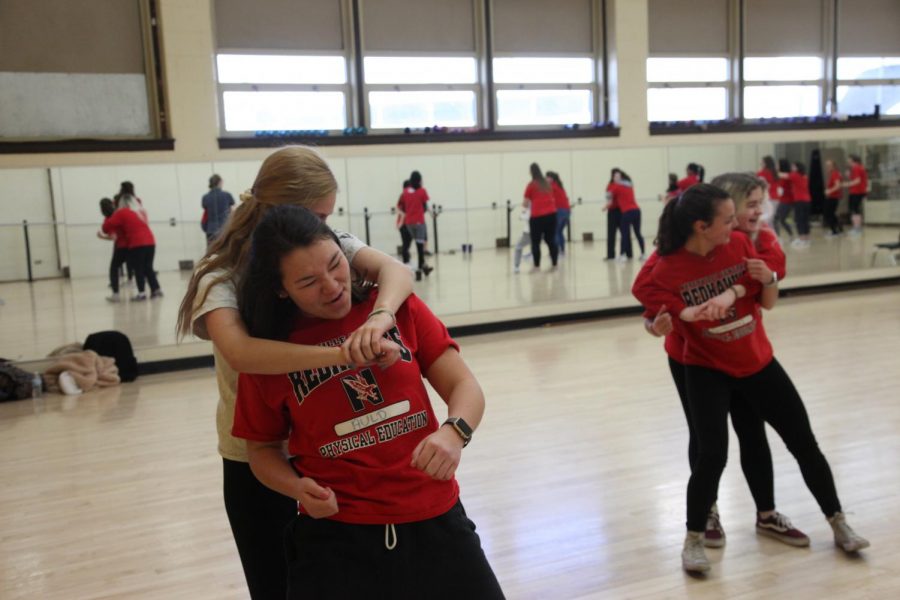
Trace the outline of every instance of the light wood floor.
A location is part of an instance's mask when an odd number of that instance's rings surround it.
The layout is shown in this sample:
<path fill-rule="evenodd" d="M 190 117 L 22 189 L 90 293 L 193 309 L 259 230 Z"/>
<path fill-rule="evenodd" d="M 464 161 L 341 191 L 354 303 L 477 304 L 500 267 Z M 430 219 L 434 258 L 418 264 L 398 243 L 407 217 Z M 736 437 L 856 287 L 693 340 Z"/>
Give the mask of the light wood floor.
<path fill-rule="evenodd" d="M 509 599 L 666 598 L 899 598 L 900 586 L 900 290 L 896 287 L 785 300 L 766 320 L 777 354 L 803 395 L 821 446 L 832 465 L 842 501 L 853 526 L 872 541 L 871 549 L 851 558 L 834 548 L 829 529 L 780 440 L 772 433 L 778 507 L 813 539 L 810 549 L 795 549 L 754 535 L 752 502 L 741 474 L 734 444 L 718 498 L 729 541 L 725 549 L 709 552 L 715 567 L 705 580 L 688 577 L 679 568 L 687 473 L 685 424 L 659 341 L 644 334 L 637 318 L 620 319 L 462 338 L 463 354 L 485 387 L 489 409 L 474 442 L 466 449 L 459 476 L 464 504 L 479 527 L 485 549 Z M 101 393 L 0 404 L 0 599 L 176 598 L 211 599 L 246 598 L 246 591 L 222 506 L 220 463 L 214 448 L 215 382 L 210 369 L 147 377 Z"/>

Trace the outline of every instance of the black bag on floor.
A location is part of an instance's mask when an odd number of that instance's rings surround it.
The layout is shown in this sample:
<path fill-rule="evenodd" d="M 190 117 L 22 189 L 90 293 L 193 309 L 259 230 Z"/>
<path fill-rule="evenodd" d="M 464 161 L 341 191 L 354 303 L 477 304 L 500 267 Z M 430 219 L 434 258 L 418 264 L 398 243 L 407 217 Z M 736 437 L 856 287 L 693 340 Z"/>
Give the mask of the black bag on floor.
<path fill-rule="evenodd" d="M 86 338 L 83 346 L 84 350 L 92 350 L 101 356 L 112 357 L 115 361 L 122 382 L 132 382 L 138 377 L 138 364 L 129 339 L 124 333 L 114 330 L 92 333 Z"/>
<path fill-rule="evenodd" d="M 4 360 L 0 360 L 0 402 L 23 399 L 32 397 L 32 386 L 33 374 L 16 367 L 10 362 Z"/>

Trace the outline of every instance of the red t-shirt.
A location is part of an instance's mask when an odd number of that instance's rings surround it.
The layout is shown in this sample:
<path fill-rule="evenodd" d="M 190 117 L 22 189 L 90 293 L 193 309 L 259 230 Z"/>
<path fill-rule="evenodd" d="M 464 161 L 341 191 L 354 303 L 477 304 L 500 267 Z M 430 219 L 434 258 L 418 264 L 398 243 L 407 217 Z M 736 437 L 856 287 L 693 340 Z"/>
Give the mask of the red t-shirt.
<path fill-rule="evenodd" d="M 792 183 L 789 177 L 787 178 L 780 178 L 781 186 L 781 196 L 779 200 L 780 202 L 786 204 L 794 203 L 793 187 Z"/>
<path fill-rule="evenodd" d="M 155 239 L 146 221 L 139 213 L 127 208 L 122 208 L 115 211 L 112 216 L 106 219 L 102 226 L 103 232 L 109 234 L 114 233 L 118 236 L 121 232 L 127 241 L 128 249 L 155 245 Z"/>
<path fill-rule="evenodd" d="M 412 225 L 425 223 L 425 209 L 427 203 L 430 199 L 425 188 L 416 189 L 411 187 L 406 187 L 401 195 L 398 205 L 405 215 L 404 224 Z"/>
<path fill-rule="evenodd" d="M 779 200 L 779 186 L 780 188 L 779 178 L 774 175 L 769 169 L 763 169 L 757 172 L 757 176 L 765 180 L 768 186 L 768 197 L 772 200 Z"/>
<path fill-rule="evenodd" d="M 548 215 L 556 212 L 556 203 L 553 195 L 552 188 L 545 190 L 541 186 L 537 181 L 532 180 L 527 186 L 524 193 L 524 197 L 529 199 L 531 203 L 530 209 L 532 218 Z"/>
<path fill-rule="evenodd" d="M 693 174 L 689 174 L 684 178 L 680 179 L 677 183 L 677 185 L 680 191 L 683 192 L 692 186 L 699 183 L 699 177 Z"/>
<path fill-rule="evenodd" d="M 554 199 L 556 210 L 571 210 L 570 202 L 564 189 L 559 186 L 555 181 L 550 180 L 552 192 Z"/>
<path fill-rule="evenodd" d="M 808 177 L 797 172 L 791 172 L 789 175 L 790 186 L 794 202 L 811 202 L 808 181 Z"/>
<path fill-rule="evenodd" d="M 734 377 L 746 377 L 759 371 L 772 361 L 773 352 L 762 323 L 758 298 L 762 286 L 748 276 L 745 259 L 758 257 L 746 234 L 732 231 L 730 243 L 715 248 L 706 256 L 695 255 L 683 248 L 671 255 L 661 257 L 649 276 L 633 287 L 632 292 L 645 308 L 647 315 L 655 315 L 664 303 L 671 311 L 675 331 L 685 339 L 683 364 L 702 366 L 718 370 Z M 736 282 L 747 288 L 747 294 L 736 302 L 726 318 L 719 321 L 684 322 L 678 316 L 684 308 L 700 304 L 721 293 Z"/>
<path fill-rule="evenodd" d="M 828 177 L 828 181 L 826 189 L 833 187 L 836 183 L 838 184 L 843 180 L 840 173 L 837 169 L 833 169 L 830 173 Z M 840 199 L 842 195 L 842 190 L 839 185 L 836 190 L 828 194 L 827 197 L 830 199 Z"/>
<path fill-rule="evenodd" d="M 402 523 L 425 520 L 443 514 L 454 505 L 460 492 L 456 480 L 438 481 L 410 465 L 412 452 L 419 443 L 439 427 L 421 376 L 449 348 L 459 351 L 446 329 L 421 300 L 412 294 L 396 313 L 396 326 L 386 335 L 402 347 L 401 359 L 388 369 L 343 366 L 293 372 L 285 375 L 239 375 L 233 432 L 234 436 L 265 443 L 287 439 L 295 470 L 334 490 L 340 511 L 329 518 L 340 522 L 370 524 Z M 378 295 L 373 292 L 368 300 L 353 306 L 348 316 L 340 320 L 300 319 L 289 338 L 292 343 L 338 346 L 366 320 Z"/>
<path fill-rule="evenodd" d="M 607 187 L 607 191 L 612 202 L 612 208 L 617 208 L 623 213 L 640 209 L 635 199 L 635 194 L 633 186 L 620 183 L 611 182 Z"/>
<path fill-rule="evenodd" d="M 849 193 L 856 195 L 865 195 L 868 190 L 868 177 L 865 168 L 859 164 L 853 164 L 851 167 L 850 179 L 852 180 L 859 179 L 859 182 L 849 188 Z"/>

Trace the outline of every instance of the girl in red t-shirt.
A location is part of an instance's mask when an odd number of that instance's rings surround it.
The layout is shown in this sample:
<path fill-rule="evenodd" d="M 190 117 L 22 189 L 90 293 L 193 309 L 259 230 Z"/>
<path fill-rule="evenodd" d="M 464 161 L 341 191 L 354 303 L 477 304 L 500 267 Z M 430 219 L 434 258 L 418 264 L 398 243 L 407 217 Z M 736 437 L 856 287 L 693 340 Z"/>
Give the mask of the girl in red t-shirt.
<path fill-rule="evenodd" d="M 774 159 L 771 155 L 765 155 L 762 160 L 761 169 L 757 172 L 757 176 L 763 179 L 767 185 L 768 197 L 771 206 L 765 207 L 766 219 L 771 224 L 781 196 L 781 185 L 778 171 Z"/>
<path fill-rule="evenodd" d="M 618 259 L 623 262 L 633 258 L 633 252 L 631 242 L 631 231 L 633 230 L 638 241 L 641 253 L 639 257 L 641 261 L 645 260 L 645 246 L 644 239 L 641 234 L 641 211 L 637 203 L 631 178 L 622 169 L 613 169 L 613 181 L 607 186 L 607 196 L 608 202 L 606 207 L 608 211 L 616 207 L 620 212 L 621 252 Z"/>
<path fill-rule="evenodd" d="M 240 375 L 232 434 L 246 439 L 251 468 L 262 484 L 299 502 L 299 514 L 287 528 L 288 598 L 349 598 L 366 596 L 376 580 L 396 598 L 422 598 L 423 585 L 441 587 L 441 597 L 502 598 L 503 594 L 459 499 L 459 486 L 454 476 L 463 451 L 481 420 L 484 408 L 483 393 L 444 326 L 419 298 L 411 295 L 391 317 L 395 324 L 381 340 L 382 346 L 400 346 L 400 360 L 388 369 L 373 368 L 373 364 L 347 365 L 298 371 L 282 375 Z M 311 211 L 297 206 L 272 207 L 253 233 L 253 257 L 240 278 L 237 301 L 250 335 L 305 344 L 338 345 L 375 312 L 391 311 L 375 308 L 377 292 L 356 286 L 336 235 Z M 447 404 L 449 419 L 439 424 L 421 377 L 425 376 Z"/>
<path fill-rule="evenodd" d="M 546 179 L 537 163 L 531 163 L 530 168 L 531 179 L 524 192 L 523 207 L 530 209 L 530 218 L 529 223 L 532 247 L 533 271 L 539 271 L 541 258 L 541 238 L 548 245 L 553 271 L 557 267 L 558 257 L 558 248 L 556 240 L 557 207 L 551 183 Z"/>
<path fill-rule="evenodd" d="M 774 356 L 761 321 L 760 304 L 761 285 L 747 261 L 758 257 L 751 242 L 743 233 L 733 232 L 736 208 L 728 193 L 712 185 L 698 184 L 664 209 L 658 233 L 659 260 L 644 283 L 632 291 L 650 315 L 657 315 L 664 306 L 672 312 L 674 329 L 684 340 L 685 386 L 690 412 L 699 446 L 697 460 L 689 480 L 687 498 L 687 533 L 682 554 L 683 568 L 690 572 L 704 572 L 711 569 L 703 548 L 703 533 L 727 456 L 727 416 L 736 391 L 780 434 L 799 464 L 807 484 L 833 528 L 836 544 L 849 553 L 869 545 L 846 524 L 828 463 L 818 447 L 801 398 Z"/>
<path fill-rule="evenodd" d="M 555 203 L 556 209 L 556 232 L 555 237 L 559 255 L 565 255 L 565 241 L 564 231 L 570 220 L 571 208 L 570 202 L 560 177 L 559 174 L 553 171 L 546 171 L 546 179 L 550 182 Z"/>
<path fill-rule="evenodd" d="M 148 299 L 145 290 L 145 281 L 149 284 L 152 298 L 162 297 L 163 293 L 156 277 L 154 266 L 154 259 L 156 246 L 155 239 L 147 221 L 146 213 L 133 195 L 124 194 L 119 197 L 119 207 L 102 225 L 103 232 L 107 234 L 117 233 L 126 237 L 128 249 L 128 259 L 132 264 L 138 289 L 138 293 L 130 299 L 134 301 L 142 301 Z"/>
<path fill-rule="evenodd" d="M 862 203 L 868 191 L 868 175 L 866 170 L 862 164 L 861 158 L 855 154 L 848 155 L 850 166 L 848 180 L 842 186 L 849 188 L 849 208 L 851 216 L 852 228 L 851 234 L 856 235 L 861 234 L 862 218 Z"/>
<path fill-rule="evenodd" d="M 409 234 L 408 240 L 415 240 L 418 259 L 418 272 L 428 276 L 433 268 L 425 263 L 425 245 L 427 238 L 427 231 L 425 219 L 427 204 L 430 199 L 426 190 L 422 185 L 422 177 L 418 171 L 413 171 L 398 201 L 398 207 L 403 215 L 403 223 Z M 409 262 L 409 244 L 405 237 L 403 254 L 404 262 Z"/>
<path fill-rule="evenodd" d="M 809 183 L 805 165 L 800 162 L 793 162 L 790 168 L 790 172 L 781 176 L 787 180 L 792 193 L 794 218 L 797 229 L 798 237 L 791 243 L 794 248 L 805 248 L 810 246 L 810 212 L 811 198 L 809 190 Z"/>
<path fill-rule="evenodd" d="M 837 216 L 837 212 L 838 204 L 842 196 L 842 178 L 839 170 L 831 159 L 826 160 L 826 178 L 825 201 L 823 209 L 823 218 L 826 225 L 830 228 L 830 232 L 826 234 L 826 237 L 834 237 L 844 232 Z"/>
<path fill-rule="evenodd" d="M 692 186 L 704 181 L 705 171 L 704 167 L 698 163 L 690 162 L 686 167 L 686 176 L 677 182 L 678 189 L 682 193 Z"/>
<path fill-rule="evenodd" d="M 774 213 L 772 224 L 777 235 L 781 235 L 781 230 L 783 227 L 791 238 L 795 235 L 790 224 L 787 223 L 787 219 L 792 213 L 794 201 L 794 195 L 792 182 L 790 178 L 790 173 L 792 169 L 790 162 L 785 159 L 780 159 L 778 176 L 781 187 L 781 193 L 779 201 Z"/>

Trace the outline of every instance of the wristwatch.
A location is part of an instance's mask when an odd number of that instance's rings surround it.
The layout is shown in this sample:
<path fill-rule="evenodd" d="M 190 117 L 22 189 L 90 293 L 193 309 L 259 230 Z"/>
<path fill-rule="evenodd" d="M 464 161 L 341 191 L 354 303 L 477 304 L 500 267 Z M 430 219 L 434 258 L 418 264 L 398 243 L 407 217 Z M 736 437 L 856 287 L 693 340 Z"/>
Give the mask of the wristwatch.
<path fill-rule="evenodd" d="M 778 281 L 778 279 L 777 272 L 773 271 L 772 272 L 772 278 L 770 282 L 763 285 L 768 288 L 777 285 Z"/>
<path fill-rule="evenodd" d="M 473 432 L 472 428 L 467 424 L 465 420 L 460 417 L 450 417 L 441 425 L 451 425 L 456 432 L 464 441 L 463 447 L 466 447 L 470 442 L 472 438 Z"/>

